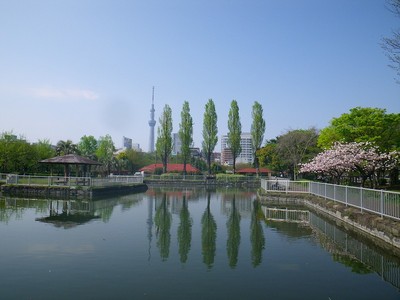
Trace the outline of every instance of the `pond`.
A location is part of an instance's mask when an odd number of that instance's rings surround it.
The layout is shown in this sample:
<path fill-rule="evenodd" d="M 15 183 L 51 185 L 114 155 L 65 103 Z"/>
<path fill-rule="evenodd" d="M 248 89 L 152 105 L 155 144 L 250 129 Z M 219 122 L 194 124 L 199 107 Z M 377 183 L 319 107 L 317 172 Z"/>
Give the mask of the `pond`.
<path fill-rule="evenodd" d="M 361 239 L 303 207 L 262 207 L 258 203 L 254 192 L 229 189 L 218 190 L 190 189 L 149 189 L 146 193 L 117 196 L 94 201 L 76 201 L 0 198 L 0 287 L 2 299 L 248 299 L 400 299 L 400 259 Z"/>

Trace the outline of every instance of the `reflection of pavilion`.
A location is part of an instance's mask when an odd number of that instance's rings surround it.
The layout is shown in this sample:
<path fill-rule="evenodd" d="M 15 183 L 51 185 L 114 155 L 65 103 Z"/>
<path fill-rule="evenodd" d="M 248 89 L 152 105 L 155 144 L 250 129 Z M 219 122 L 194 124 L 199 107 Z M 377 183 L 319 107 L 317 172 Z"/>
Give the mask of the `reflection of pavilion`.
<path fill-rule="evenodd" d="M 36 218 L 36 221 L 52 224 L 56 227 L 61 227 L 65 229 L 72 228 L 76 226 L 84 224 L 89 222 L 95 219 L 101 218 L 95 214 L 92 207 L 91 202 L 81 201 L 76 201 L 70 200 L 66 201 L 62 200 L 49 200 L 49 216 L 46 217 Z"/>

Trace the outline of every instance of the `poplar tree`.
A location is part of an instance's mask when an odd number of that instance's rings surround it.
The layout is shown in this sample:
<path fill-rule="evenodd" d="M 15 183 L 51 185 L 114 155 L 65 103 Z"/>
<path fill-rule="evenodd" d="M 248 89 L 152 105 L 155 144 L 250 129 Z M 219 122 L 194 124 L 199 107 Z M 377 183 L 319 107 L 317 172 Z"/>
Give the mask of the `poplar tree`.
<path fill-rule="evenodd" d="M 163 112 L 159 120 L 158 134 L 156 144 L 156 152 L 161 158 L 163 166 L 163 173 L 167 173 L 167 167 L 168 159 L 171 153 L 172 149 L 172 135 L 171 137 L 173 127 L 172 122 L 172 110 L 167 103 L 164 107 Z"/>
<path fill-rule="evenodd" d="M 208 174 L 211 175 L 211 156 L 218 141 L 217 116 L 214 103 L 212 99 L 209 99 L 205 106 L 205 111 L 203 121 L 203 129 L 202 136 L 203 134 L 202 148 L 207 160 Z"/>
<path fill-rule="evenodd" d="M 186 174 L 186 165 L 190 157 L 190 148 L 192 144 L 193 140 L 193 121 L 190 113 L 190 109 L 189 104 L 186 100 L 183 105 L 182 111 L 181 114 L 181 122 L 179 125 L 179 130 L 178 134 L 181 141 L 181 154 L 183 161 L 183 172 L 185 176 Z"/>
<path fill-rule="evenodd" d="M 230 150 L 232 154 L 233 160 L 233 172 L 235 175 L 236 167 L 236 159 L 240 154 L 242 150 L 240 142 L 241 140 L 241 125 L 239 113 L 239 108 L 236 100 L 232 100 L 231 105 L 229 112 L 228 119 L 228 134 L 227 145 Z"/>
<path fill-rule="evenodd" d="M 256 173 L 258 177 L 259 175 L 259 161 L 257 156 L 257 152 L 261 147 L 264 138 L 265 128 L 265 121 L 263 118 L 263 109 L 261 105 L 261 104 L 256 101 L 255 101 L 253 106 L 252 109 L 252 120 L 251 131 L 252 147 L 254 159 L 254 165 L 256 169 Z"/>

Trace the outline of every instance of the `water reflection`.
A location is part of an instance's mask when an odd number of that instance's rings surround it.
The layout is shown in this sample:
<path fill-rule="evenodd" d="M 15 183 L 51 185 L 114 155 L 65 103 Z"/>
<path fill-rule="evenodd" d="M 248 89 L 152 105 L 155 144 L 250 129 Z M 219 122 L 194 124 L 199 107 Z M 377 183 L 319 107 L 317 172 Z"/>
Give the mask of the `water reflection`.
<path fill-rule="evenodd" d="M 160 252 L 160 256 L 163 261 L 167 260 L 169 256 L 169 252 L 171 239 L 170 228 L 171 230 L 172 215 L 169 211 L 167 207 L 167 196 L 164 192 L 162 196 L 162 201 L 157 206 L 154 221 L 156 228 L 157 246 Z"/>
<path fill-rule="evenodd" d="M 250 230 L 251 252 L 251 258 L 253 267 L 256 267 L 261 264 L 262 260 L 262 253 L 265 247 L 265 238 L 263 229 L 261 221 L 264 217 L 259 201 L 253 201 L 253 208 L 251 216 Z"/>
<path fill-rule="evenodd" d="M 236 267 L 238 261 L 238 257 L 240 241 L 240 221 L 241 219 L 240 214 L 236 207 L 236 203 L 235 194 L 233 194 L 232 204 L 232 208 L 226 224 L 227 226 L 227 230 L 228 234 L 226 246 L 227 250 L 227 254 L 229 262 L 229 266 L 232 268 Z"/>
<path fill-rule="evenodd" d="M 182 202 L 182 206 L 180 214 L 180 223 L 178 229 L 178 240 L 180 260 L 182 263 L 186 263 L 188 258 L 188 254 L 190 250 L 191 246 L 192 231 L 192 227 L 193 221 L 190 215 L 186 198 L 186 195 L 183 195 Z"/>
<path fill-rule="evenodd" d="M 203 261 L 209 269 L 213 266 L 216 250 L 217 226 L 216 222 L 213 215 L 212 215 L 210 207 L 210 202 L 211 194 L 209 191 L 207 194 L 207 205 L 206 209 L 203 214 L 201 221 L 202 227 L 202 235 L 201 233 L 202 241 L 202 249 Z"/>
<path fill-rule="evenodd" d="M 56 232 L 53 237 L 61 236 L 69 243 L 54 242 L 54 252 L 71 247 L 82 253 L 90 253 L 90 258 L 98 257 L 89 272 L 95 273 L 96 266 L 102 263 L 106 254 L 114 259 L 115 253 L 129 253 L 121 257 L 118 266 L 129 274 L 137 269 L 143 269 L 154 277 L 153 270 L 170 272 L 169 267 L 175 268 L 177 264 L 165 262 L 180 262 L 186 266 L 174 271 L 181 276 L 180 280 L 186 280 L 189 271 L 191 275 L 197 272 L 197 278 L 203 277 L 199 270 L 207 270 L 207 276 L 218 278 L 222 273 L 231 276 L 229 272 L 246 273 L 249 279 L 248 283 L 264 276 L 269 279 L 290 276 L 299 271 L 305 272 L 302 263 L 283 256 L 292 245 L 297 247 L 301 244 L 303 250 L 313 252 L 317 247 L 319 251 L 330 253 L 332 260 L 326 259 L 331 263 L 344 266 L 356 274 L 379 274 L 381 278 L 400 289 L 400 260 L 322 217 L 301 207 L 280 206 L 266 207 L 254 200 L 254 194 L 238 192 L 233 190 L 221 192 L 202 190 L 150 190 L 144 194 L 137 194 L 94 201 L 73 201 L 0 198 L 0 222 L 7 224 L 14 220 L 27 219 L 38 220 L 36 230 L 35 253 L 43 252 L 42 247 L 46 247 L 47 237 L 42 234 L 43 227 L 41 222 L 51 223 L 58 228 L 67 229 L 84 225 L 85 230 L 73 230 L 63 233 L 47 225 L 47 232 Z M 103 238 L 104 227 L 113 239 L 113 245 Z M 87 233 L 79 243 L 72 237 L 80 232 Z M 284 268 L 274 266 L 273 259 L 286 264 Z M 152 244 L 158 260 L 151 261 L 151 250 Z M 120 241 L 117 235 L 121 232 L 128 232 Z M 121 210 L 128 212 L 126 218 L 120 218 Z M 97 226 L 100 222 L 107 223 L 107 227 Z M 285 243 L 281 240 L 294 241 L 301 243 Z M 80 257 L 74 256 L 69 263 Z M 280 249 L 275 245 L 286 245 Z M 269 270 L 274 273 L 267 276 Z M 82 261 L 89 261 L 85 256 Z M 93 236 L 101 238 L 93 240 Z M 303 247 L 311 245 L 311 249 Z"/>

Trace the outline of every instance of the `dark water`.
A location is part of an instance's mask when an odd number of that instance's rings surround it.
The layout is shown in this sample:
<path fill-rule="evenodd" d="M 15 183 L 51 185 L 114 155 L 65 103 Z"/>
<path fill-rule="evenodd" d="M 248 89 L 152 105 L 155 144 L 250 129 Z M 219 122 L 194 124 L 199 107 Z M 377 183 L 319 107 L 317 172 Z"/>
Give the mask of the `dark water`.
<path fill-rule="evenodd" d="M 204 190 L 158 190 L 150 189 L 144 194 L 136 194 L 89 202 L 29 200 L 18 200 L 10 198 L 0 198 L 0 299 L 333 299 L 400 299 L 400 264 L 399 259 L 371 245 L 365 244 L 355 237 L 311 212 L 308 223 L 298 223 L 263 220 L 264 208 L 257 206 L 254 193 L 229 190 L 208 192 Z"/>

